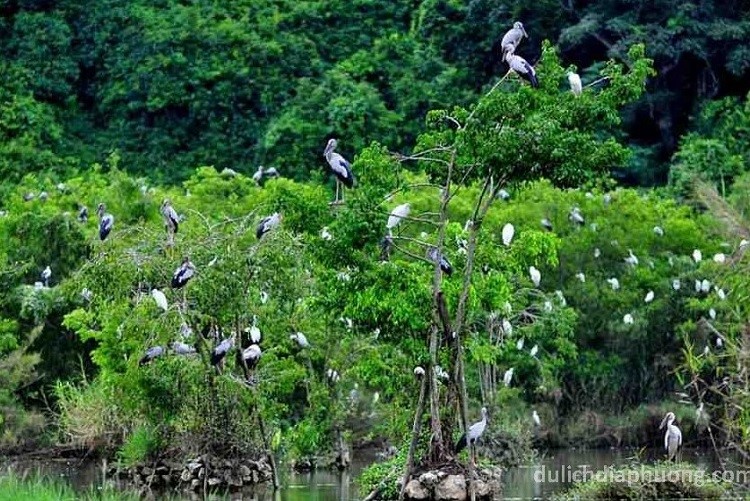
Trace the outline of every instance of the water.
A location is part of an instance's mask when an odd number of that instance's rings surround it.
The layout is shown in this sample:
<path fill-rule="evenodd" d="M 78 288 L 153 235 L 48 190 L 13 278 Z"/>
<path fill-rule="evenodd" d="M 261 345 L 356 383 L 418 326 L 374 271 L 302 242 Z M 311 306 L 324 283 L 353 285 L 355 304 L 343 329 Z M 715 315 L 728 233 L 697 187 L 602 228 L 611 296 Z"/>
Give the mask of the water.
<path fill-rule="evenodd" d="M 635 450 L 559 450 L 550 452 L 533 464 L 510 469 L 503 473 L 503 499 L 543 499 L 568 487 L 576 475 L 590 474 L 606 467 L 629 464 L 635 454 Z M 275 494 L 270 490 L 249 488 L 229 496 L 233 500 L 280 501 L 356 501 L 360 500 L 356 478 L 363 468 L 373 461 L 372 451 L 354 457 L 351 472 L 316 471 L 307 473 L 290 472 L 288 468 L 281 467 L 281 483 L 285 487 Z M 9 467 L 21 474 L 40 472 L 48 476 L 68 480 L 76 489 L 87 490 L 102 483 L 103 473 L 102 465 L 95 463 L 82 464 L 76 460 L 31 460 L 10 462 L 4 465 L 0 473 Z M 717 470 L 719 465 L 711 451 L 685 450 L 682 459 L 710 471 Z M 660 457 L 661 451 L 653 450 L 642 455 L 641 461 L 649 463 L 656 457 Z M 201 499 L 196 495 L 184 494 L 184 499 Z"/>

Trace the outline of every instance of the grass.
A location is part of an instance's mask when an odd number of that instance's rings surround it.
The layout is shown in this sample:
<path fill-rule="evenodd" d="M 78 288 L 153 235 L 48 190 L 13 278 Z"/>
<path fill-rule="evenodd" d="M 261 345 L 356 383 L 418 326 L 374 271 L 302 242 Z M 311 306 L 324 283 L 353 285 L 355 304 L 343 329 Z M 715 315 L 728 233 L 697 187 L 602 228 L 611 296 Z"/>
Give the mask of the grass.
<path fill-rule="evenodd" d="M 76 491 L 66 483 L 37 476 L 26 478 L 21 477 L 11 472 L 7 472 L 4 476 L 0 477 L 0 501 L 76 501 L 80 500 L 87 501 L 135 501 L 141 499 L 137 495 L 117 491 L 110 488 L 105 488 L 100 491 L 92 486 L 88 491 L 80 492 Z"/>
<path fill-rule="evenodd" d="M 635 465 L 614 469 L 595 472 L 585 481 L 576 484 L 566 492 L 553 496 L 552 500 L 561 501 L 585 500 L 590 501 L 616 499 L 628 500 L 675 499 L 693 499 L 708 500 L 733 498 L 732 485 L 727 482 L 710 478 L 711 474 L 687 463 L 674 464 L 665 462 L 661 462 L 653 465 Z"/>

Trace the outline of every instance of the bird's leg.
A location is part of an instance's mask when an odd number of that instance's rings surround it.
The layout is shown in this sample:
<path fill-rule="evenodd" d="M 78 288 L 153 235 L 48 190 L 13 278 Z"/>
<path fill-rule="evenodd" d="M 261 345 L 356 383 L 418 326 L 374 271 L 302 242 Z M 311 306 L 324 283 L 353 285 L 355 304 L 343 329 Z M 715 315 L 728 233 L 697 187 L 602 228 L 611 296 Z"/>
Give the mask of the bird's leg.
<path fill-rule="evenodd" d="M 339 187 L 340 183 L 338 179 L 336 181 L 336 191 L 334 203 L 338 203 L 339 195 Z"/>

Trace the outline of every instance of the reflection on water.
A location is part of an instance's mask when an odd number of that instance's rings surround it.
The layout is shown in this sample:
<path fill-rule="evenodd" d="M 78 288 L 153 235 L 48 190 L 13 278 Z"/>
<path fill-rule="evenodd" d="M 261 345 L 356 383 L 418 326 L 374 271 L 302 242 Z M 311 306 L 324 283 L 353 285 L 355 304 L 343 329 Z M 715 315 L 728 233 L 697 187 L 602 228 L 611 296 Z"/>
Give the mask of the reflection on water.
<path fill-rule="evenodd" d="M 607 467 L 629 464 L 636 452 L 632 450 L 558 450 L 549 452 L 535 464 L 510 469 L 503 474 L 503 499 L 543 499 L 568 487 L 574 476 L 599 471 Z M 372 453 L 362 453 L 354 457 L 351 471 L 345 472 L 314 471 L 307 473 L 296 473 L 282 467 L 281 478 L 283 489 L 275 493 L 271 489 L 249 488 L 227 495 L 210 496 L 214 499 L 250 500 L 261 501 L 356 501 L 360 499 L 356 479 L 362 469 L 373 461 Z M 36 460 L 21 462 L 17 461 L 4 464 L 0 475 L 9 467 L 20 474 L 32 474 L 39 473 L 69 481 L 76 489 L 87 490 L 102 485 L 103 471 L 102 464 L 91 463 L 83 464 L 75 460 L 61 461 Z M 682 458 L 707 470 L 718 470 L 718 464 L 711 451 L 685 450 Z M 650 463 L 656 458 L 661 458 L 661 450 L 648 451 L 641 458 L 641 462 Z M 170 497 L 180 496 L 184 499 L 204 499 L 196 494 L 173 492 Z M 160 493 L 153 493 L 157 499 Z"/>

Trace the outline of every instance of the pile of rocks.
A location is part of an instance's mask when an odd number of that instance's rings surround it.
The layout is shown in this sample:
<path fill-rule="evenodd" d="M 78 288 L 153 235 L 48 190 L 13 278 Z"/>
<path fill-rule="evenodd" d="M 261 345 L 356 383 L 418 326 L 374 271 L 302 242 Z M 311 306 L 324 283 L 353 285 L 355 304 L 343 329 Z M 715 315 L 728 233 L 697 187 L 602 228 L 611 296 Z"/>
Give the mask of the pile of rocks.
<path fill-rule="evenodd" d="M 166 461 L 160 461 L 152 465 L 141 465 L 124 470 L 117 470 L 112 472 L 120 478 L 127 478 L 137 486 L 147 486 L 153 489 L 176 487 L 197 491 L 206 489 L 231 490 L 272 480 L 272 469 L 266 459 L 253 460 L 249 459 L 237 459 L 233 460 L 216 458 L 208 455 L 203 455 L 187 461 L 185 464 Z"/>
<path fill-rule="evenodd" d="M 405 496 L 406 500 L 419 501 L 431 500 L 438 501 L 464 501 L 469 499 L 467 488 L 466 476 L 461 473 L 451 473 L 440 470 L 431 470 L 412 477 L 405 487 Z M 501 488 L 501 476 L 502 470 L 498 469 L 485 469 L 478 471 L 478 477 L 473 481 L 473 485 L 477 500 L 490 500 L 500 496 Z"/>

